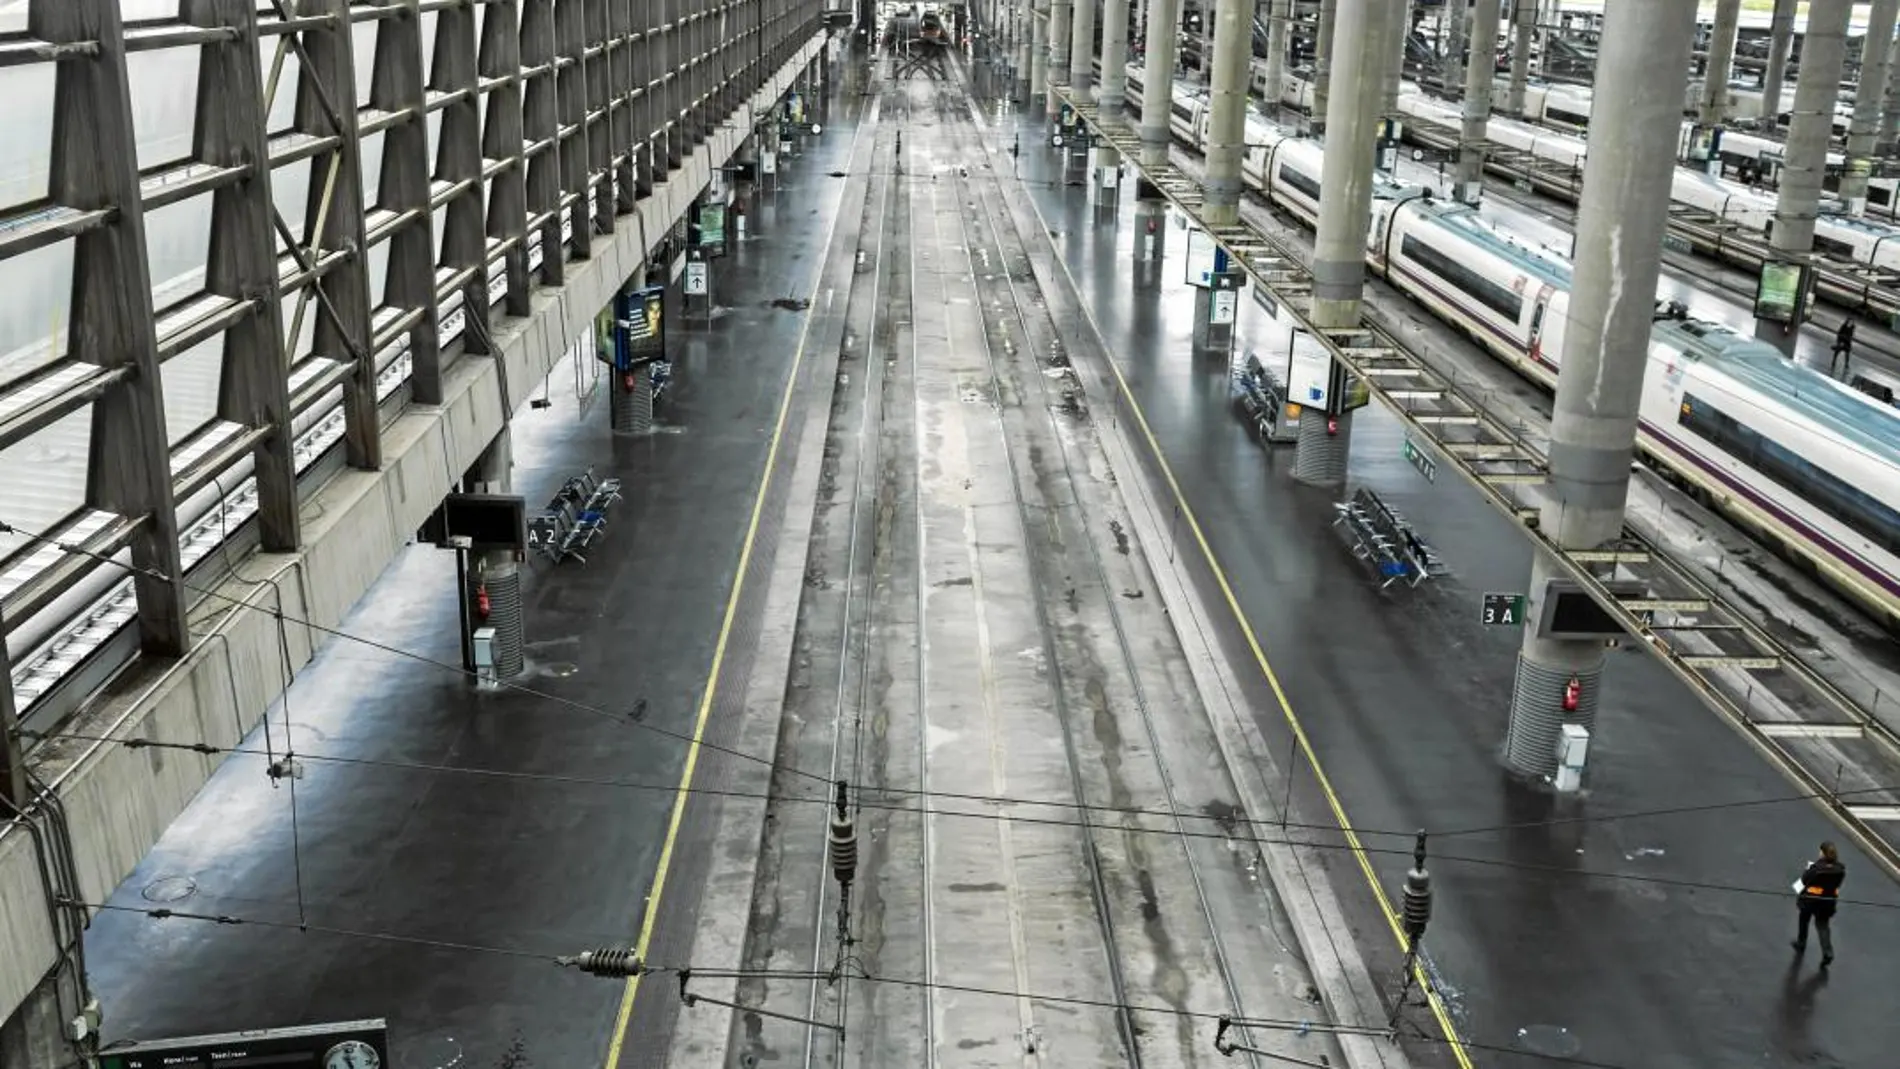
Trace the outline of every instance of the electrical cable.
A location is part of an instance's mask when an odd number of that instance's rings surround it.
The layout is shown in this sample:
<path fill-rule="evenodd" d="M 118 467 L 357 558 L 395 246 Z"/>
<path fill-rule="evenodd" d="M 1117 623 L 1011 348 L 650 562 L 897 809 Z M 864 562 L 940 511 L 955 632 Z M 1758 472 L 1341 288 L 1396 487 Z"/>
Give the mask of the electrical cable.
<path fill-rule="evenodd" d="M 63 897 L 58 904 L 69 908 L 140 915 L 154 921 L 175 920 L 333 936 L 425 948 L 494 955 L 561 966 L 572 960 L 567 956 L 492 945 L 382 931 L 165 908 L 85 902 Z M 1215 1023 L 1231 1014 L 1151 1004 L 1119 1003 L 1114 1001 L 882 975 L 859 969 L 852 978 L 866 983 L 995 997 Z M 1391 1036 L 1394 1032 L 1388 1027 L 1287 1019 L 1248 1019 L 1236 1025 L 1264 1031 L 1330 1035 Z M 726 970 L 640 963 L 640 973 L 751 979 L 824 979 L 830 975 L 804 970 Z M 1460 1037 L 1456 1042 L 1467 1047 L 1594 1069 L 1627 1069 L 1617 1064 L 1537 1052 Z M 1424 1031 L 1407 1018 L 1416 1040 L 1441 1044 L 1453 1042 Z"/>
<path fill-rule="evenodd" d="M 1252 835 L 1119 825 L 1104 827 L 1079 821 L 931 808 L 864 800 L 876 787 L 855 788 L 855 808 L 893 814 L 1010 822 L 1049 827 L 1115 831 L 1130 834 L 1161 835 L 1262 847 L 1281 846 L 1410 858 L 1411 848 L 1361 846 L 1301 839 L 1276 839 Z M 661 784 L 535 772 L 477 768 L 373 758 L 305 753 L 297 755 L 301 761 L 387 769 L 406 772 L 466 775 L 573 786 L 675 793 L 681 790 L 677 783 Z M 1788 892 L 1779 888 L 1761 888 L 1672 877 L 1614 872 L 1433 852 L 1432 863 L 1447 862 L 1536 873 L 1542 875 L 1654 884 L 1696 890 L 1783 898 Z M 115 744 L 135 749 L 156 748 L 188 751 L 210 756 L 221 754 L 263 757 L 263 751 L 240 746 L 221 747 L 206 743 L 169 743 L 140 738 L 116 738 L 65 733 L 55 734 L 27 731 L 23 736 Z M 770 794 L 723 788 L 690 787 L 684 793 L 779 804 L 790 803 L 828 806 L 833 803 L 829 792 L 818 795 Z M 1900 910 L 1900 902 L 1841 898 L 1841 905 Z M 1162 818 L 1174 816 L 1166 811 L 1142 810 L 1121 813 Z"/>
<path fill-rule="evenodd" d="M 824 777 L 753 755 L 634 719 L 631 713 L 622 714 L 515 682 L 500 679 L 491 681 L 496 686 L 600 717 L 623 727 L 649 732 L 705 749 L 767 766 L 775 770 L 823 782 Z M 356 634 L 288 615 L 281 615 L 281 619 L 297 623 L 316 632 L 357 643 L 382 652 L 471 678 L 480 678 L 478 674 L 458 664 L 440 660 Z M 0 533 L 17 534 L 31 541 L 119 568 L 129 573 L 168 582 L 172 581 L 157 569 L 144 569 L 99 553 L 27 531 L 0 520 Z M 272 611 L 228 594 L 182 582 L 185 589 L 253 611 Z"/>

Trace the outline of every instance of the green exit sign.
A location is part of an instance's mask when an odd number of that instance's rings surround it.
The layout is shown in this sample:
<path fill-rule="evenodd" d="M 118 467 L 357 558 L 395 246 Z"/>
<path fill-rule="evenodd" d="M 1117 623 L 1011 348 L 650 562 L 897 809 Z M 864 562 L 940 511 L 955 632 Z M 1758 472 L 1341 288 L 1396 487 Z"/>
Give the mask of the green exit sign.
<path fill-rule="evenodd" d="M 1435 482 L 1437 466 L 1435 460 L 1408 437 L 1404 439 L 1402 451 L 1404 458 L 1429 481 Z"/>

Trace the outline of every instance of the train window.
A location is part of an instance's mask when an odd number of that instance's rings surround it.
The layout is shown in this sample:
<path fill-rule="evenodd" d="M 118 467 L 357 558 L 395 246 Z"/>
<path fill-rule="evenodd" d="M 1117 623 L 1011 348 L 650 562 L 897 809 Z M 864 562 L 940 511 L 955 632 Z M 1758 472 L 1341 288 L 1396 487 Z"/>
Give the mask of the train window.
<path fill-rule="evenodd" d="M 1589 121 L 1587 115 L 1572 112 L 1553 107 L 1546 107 L 1546 118 L 1554 122 L 1558 122 L 1580 127 L 1586 127 Z"/>
<path fill-rule="evenodd" d="M 1884 207 L 1889 205 L 1892 200 L 1892 188 L 1874 184 L 1868 187 L 1867 194 L 1869 202 L 1874 205 Z"/>
<path fill-rule="evenodd" d="M 1278 169 L 1278 177 L 1281 182 L 1297 190 L 1316 201 L 1320 199 L 1321 187 L 1317 181 L 1293 169 L 1288 164 L 1282 164 Z"/>
<path fill-rule="evenodd" d="M 1825 255 L 1845 260 L 1851 261 L 1855 260 L 1855 249 L 1852 244 L 1817 233 L 1813 238 L 1813 248 Z"/>
<path fill-rule="evenodd" d="M 1682 425 L 1753 467 L 1856 532 L 1868 538 L 1888 552 L 1900 554 L 1900 513 L 1817 467 L 1785 447 L 1747 427 L 1694 396 L 1685 393 L 1679 419 Z"/>
<path fill-rule="evenodd" d="M 1178 102 L 1172 104 L 1171 109 L 1174 115 L 1183 119 L 1190 119 L 1193 113 L 1192 108 L 1188 105 Z"/>
<path fill-rule="evenodd" d="M 1509 288 L 1483 277 L 1470 268 L 1411 235 L 1406 235 L 1401 245 L 1402 254 L 1514 323 L 1521 317 L 1524 299 Z"/>

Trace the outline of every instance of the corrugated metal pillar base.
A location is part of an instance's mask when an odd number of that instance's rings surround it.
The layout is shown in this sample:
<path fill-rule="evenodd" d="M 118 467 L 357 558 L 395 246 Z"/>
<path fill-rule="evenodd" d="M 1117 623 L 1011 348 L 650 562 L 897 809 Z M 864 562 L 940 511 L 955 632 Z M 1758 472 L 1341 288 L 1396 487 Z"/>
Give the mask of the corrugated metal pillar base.
<path fill-rule="evenodd" d="M 493 627 L 496 633 L 493 653 L 498 677 L 506 680 L 522 673 L 524 665 L 524 634 L 523 603 L 519 566 L 509 553 L 484 555 L 470 574 L 470 604 L 477 604 L 477 590 L 485 588 L 491 606 L 486 620 L 476 619 L 475 627 Z"/>
<path fill-rule="evenodd" d="M 1581 667 L 1542 664 L 1521 651 L 1518 656 L 1505 753 L 1508 765 L 1519 773 L 1549 779 L 1558 771 L 1557 746 L 1563 724 L 1579 724 L 1594 733 L 1603 664 L 1602 646 L 1597 643 L 1564 643 L 1579 646 L 1594 654 L 1594 663 Z M 1574 673 L 1580 684 L 1578 707 L 1573 713 L 1562 709 L 1563 694 Z"/>
<path fill-rule="evenodd" d="M 1346 482 L 1350 446 L 1351 412 L 1336 417 L 1337 433 L 1329 434 L 1324 412 L 1303 413 L 1299 422 L 1293 469 L 1293 479 L 1308 485 L 1326 487 L 1340 486 Z"/>
<path fill-rule="evenodd" d="M 632 387 L 627 386 L 623 376 L 613 375 L 610 393 L 610 419 L 613 432 L 623 434 L 643 434 L 651 432 L 653 424 L 653 400 L 651 384 L 651 364 L 643 364 L 634 371 Z"/>

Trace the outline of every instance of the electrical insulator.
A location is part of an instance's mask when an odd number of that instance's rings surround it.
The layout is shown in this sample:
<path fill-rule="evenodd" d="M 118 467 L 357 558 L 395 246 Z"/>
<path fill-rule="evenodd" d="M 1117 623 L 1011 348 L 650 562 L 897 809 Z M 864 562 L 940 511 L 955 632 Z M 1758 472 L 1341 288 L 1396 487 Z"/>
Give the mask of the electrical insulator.
<path fill-rule="evenodd" d="M 573 966 L 589 974 L 606 977 L 631 977 L 643 974 L 643 967 L 634 950 L 620 948 L 605 948 L 585 951 L 575 957 L 557 959 L 561 964 Z"/>
<path fill-rule="evenodd" d="M 857 834 L 847 806 L 846 785 L 843 781 L 838 781 L 835 808 L 830 820 L 828 842 L 833 874 L 840 884 L 848 886 L 853 882 L 857 866 L 858 854 Z"/>
<path fill-rule="evenodd" d="M 1425 932 L 1432 913 L 1432 896 L 1431 879 L 1425 868 L 1426 834 L 1421 831 L 1417 837 L 1414 854 L 1415 866 L 1406 875 L 1402 893 L 1402 924 L 1411 944 L 1415 947 Z"/>

